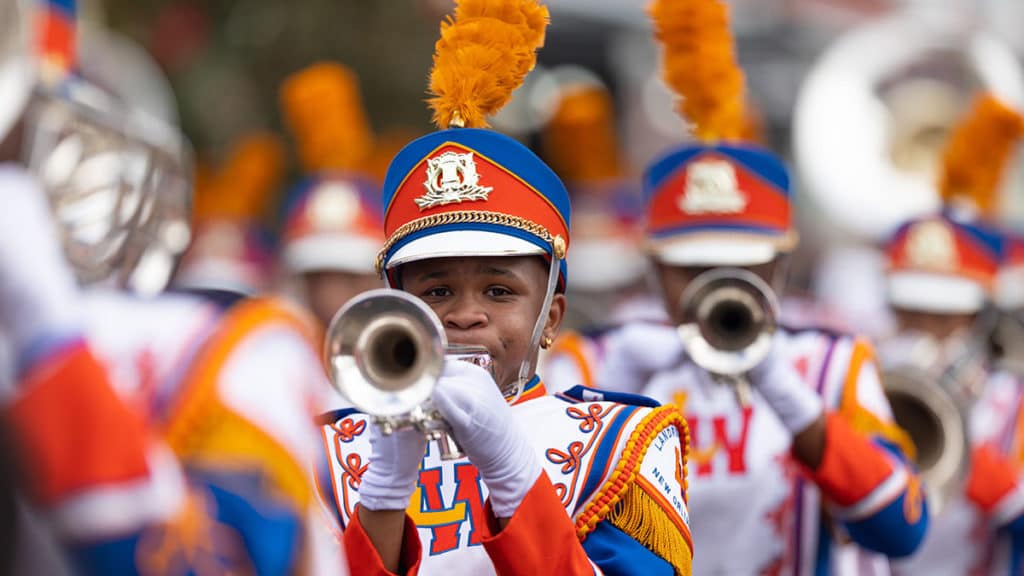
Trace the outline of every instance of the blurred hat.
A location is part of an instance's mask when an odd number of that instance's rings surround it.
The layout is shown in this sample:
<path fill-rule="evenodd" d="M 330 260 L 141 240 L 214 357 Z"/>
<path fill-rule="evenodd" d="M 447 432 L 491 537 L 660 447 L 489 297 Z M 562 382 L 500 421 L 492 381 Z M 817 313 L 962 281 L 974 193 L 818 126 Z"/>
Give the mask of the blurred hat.
<path fill-rule="evenodd" d="M 978 226 L 955 220 L 943 214 L 911 221 L 900 227 L 886 247 L 888 266 L 886 277 L 888 300 L 891 306 L 902 309 L 926 312 L 955 314 L 976 312 L 982 309 L 991 296 L 1003 251 L 999 236 Z"/>
<path fill-rule="evenodd" d="M 287 268 L 294 273 L 306 273 L 320 271 L 337 271 L 364 274 L 374 274 L 376 256 L 382 245 L 383 231 L 379 209 L 380 185 L 362 176 L 325 172 L 308 177 L 294 189 L 293 195 L 286 207 L 282 241 L 282 257 Z"/>
<path fill-rule="evenodd" d="M 275 193 L 279 190 L 284 164 L 284 148 L 279 139 L 268 133 L 256 133 L 242 138 L 231 151 L 222 169 L 218 171 L 206 167 L 197 171 L 193 243 L 185 253 L 175 281 L 180 286 L 231 290 L 248 293 L 263 289 L 269 281 L 273 260 L 273 242 L 265 224 Z"/>
<path fill-rule="evenodd" d="M 748 141 L 752 133 L 744 95 L 745 79 L 736 61 L 726 5 L 719 1 L 685 2 L 658 0 L 650 8 L 656 35 L 664 48 L 664 79 L 679 97 L 677 111 L 690 123 L 697 141 L 667 151 L 649 166 L 643 179 L 647 243 L 650 250 L 664 263 L 685 266 L 731 265 L 740 266 L 766 263 L 795 246 L 798 237 L 792 226 L 789 175 L 781 160 L 768 151 Z"/>
<path fill-rule="evenodd" d="M 575 289 L 590 292 L 610 291 L 628 286 L 641 278 L 646 269 L 640 230 L 641 207 L 639 188 L 625 180 L 624 162 L 618 146 L 615 123 L 614 104 L 606 87 L 590 75 L 575 72 L 561 87 L 555 112 L 541 132 L 542 151 L 546 160 L 566 185 L 573 200 L 573 252 L 566 262 Z"/>
<path fill-rule="evenodd" d="M 320 62 L 290 75 L 282 85 L 280 96 L 283 115 L 292 133 L 303 170 L 308 174 L 291 192 L 285 207 L 282 240 L 282 258 L 289 271 L 298 274 L 330 270 L 363 274 L 374 273 L 376 255 L 383 243 L 383 230 L 379 208 L 380 184 L 364 172 L 374 152 L 374 138 L 360 98 L 356 75 L 339 63 Z"/>

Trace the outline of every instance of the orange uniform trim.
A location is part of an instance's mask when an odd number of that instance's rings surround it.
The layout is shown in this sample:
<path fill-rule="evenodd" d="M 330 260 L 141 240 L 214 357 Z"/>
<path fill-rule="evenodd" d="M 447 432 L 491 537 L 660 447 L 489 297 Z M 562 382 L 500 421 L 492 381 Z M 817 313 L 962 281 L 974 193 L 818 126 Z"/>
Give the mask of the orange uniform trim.
<path fill-rule="evenodd" d="M 395 576 L 385 568 L 377 550 L 362 526 L 359 518 L 357 505 L 356 512 L 352 516 L 350 523 L 343 535 L 343 542 L 348 560 L 350 576 Z M 416 576 L 420 568 L 422 553 L 422 548 L 416 525 L 407 514 L 404 523 L 399 565 L 404 568 L 403 575 L 408 576 Z"/>
<path fill-rule="evenodd" d="M 532 576 L 538 574 L 593 575 L 595 571 L 577 537 L 571 520 L 568 516 L 546 473 L 542 472 L 505 527 L 499 531 L 489 500 L 486 505 L 487 522 L 483 523 L 481 541 L 495 567 L 497 574 Z"/>
<path fill-rule="evenodd" d="M 913 460 L 916 456 L 916 449 L 909 435 L 894 422 L 886 422 L 860 405 L 858 398 L 858 385 L 861 373 L 865 366 L 875 363 L 875 354 L 872 346 L 865 340 L 859 338 L 854 342 L 847 373 L 844 379 L 839 413 L 856 431 L 868 436 L 878 436 L 897 446 L 908 459 Z"/>
<path fill-rule="evenodd" d="M 304 508 L 311 500 L 313 493 L 306 466 L 294 460 L 290 452 L 256 423 L 252 422 L 223 403 L 218 394 L 218 383 L 222 369 L 239 344 L 252 332 L 269 324 L 283 324 L 303 335 L 314 348 L 315 328 L 293 310 L 271 299 L 248 299 L 238 304 L 227 313 L 220 329 L 209 341 L 186 377 L 183 392 L 164 423 L 163 434 L 168 444 L 184 461 L 198 463 L 209 462 L 221 467 L 235 464 L 242 468 L 259 467 L 271 478 L 276 489 L 298 508 Z"/>
<path fill-rule="evenodd" d="M 893 464 L 867 438 L 855 431 L 845 419 L 834 413 L 826 416 L 825 447 L 822 462 L 817 470 L 803 469 L 827 497 L 840 506 L 846 507 L 854 505 L 866 497 L 886 480 L 894 471 Z"/>
<path fill-rule="evenodd" d="M 998 506 L 1003 499 L 1015 489 L 1018 483 L 1017 471 L 1010 460 L 1001 454 L 990 444 L 986 444 L 973 449 L 971 456 L 971 466 L 966 488 L 966 494 L 969 500 L 985 513 L 990 513 Z"/>
<path fill-rule="evenodd" d="M 586 343 L 582 335 L 576 332 L 570 332 L 555 341 L 551 351 L 552 356 L 561 354 L 567 356 L 575 362 L 579 371 L 582 380 L 581 384 L 587 387 L 595 387 L 593 373 L 585 349 Z"/>
<path fill-rule="evenodd" d="M 64 350 L 56 356 L 38 364 L 22 381 L 23 395 L 4 411 L 4 416 L 16 434 L 22 459 L 28 476 L 26 485 L 38 504 L 45 506 L 55 505 L 63 498 L 88 489 L 143 480 L 150 474 L 145 460 L 147 435 L 143 423 L 123 404 L 110 386 L 105 370 L 83 343 Z"/>
<path fill-rule="evenodd" d="M 635 483 L 637 472 L 650 444 L 660 431 L 673 424 L 680 429 L 680 438 L 683 445 L 683 466 L 684 494 L 687 490 L 686 481 L 686 463 L 689 453 L 689 434 L 685 419 L 677 407 L 670 405 L 653 409 L 637 426 L 629 438 L 616 466 L 608 480 L 595 494 L 591 501 L 576 519 L 577 536 L 582 540 L 611 512 L 613 508 L 622 498 L 626 490 Z"/>

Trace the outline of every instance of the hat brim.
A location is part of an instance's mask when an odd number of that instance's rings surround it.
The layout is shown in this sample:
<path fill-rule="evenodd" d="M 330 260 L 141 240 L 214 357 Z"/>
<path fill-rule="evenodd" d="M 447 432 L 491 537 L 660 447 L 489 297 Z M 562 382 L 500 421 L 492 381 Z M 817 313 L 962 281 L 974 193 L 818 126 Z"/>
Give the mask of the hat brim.
<path fill-rule="evenodd" d="M 650 250 L 662 263 L 678 266 L 754 266 L 770 262 L 782 253 L 788 252 L 794 243 L 788 235 L 776 238 L 750 234 L 702 234 L 685 237 L 679 237 L 663 240 L 653 240 L 650 244 Z"/>
<path fill-rule="evenodd" d="M 1004 310 L 1011 310 L 1024 307 L 1024 266 L 1017 265 L 1006 268 L 1000 271 L 996 277 L 995 292 L 994 298 L 997 305 Z"/>
<path fill-rule="evenodd" d="M 352 235 L 321 234 L 298 239 L 288 243 L 284 249 L 283 256 L 286 265 L 292 273 L 300 274 L 321 271 L 335 271 L 359 274 L 375 274 L 375 263 L 377 254 L 381 247 L 382 242 L 368 238 Z"/>
<path fill-rule="evenodd" d="M 980 311 L 985 305 L 988 298 L 988 291 L 981 282 L 965 277 L 935 273 L 902 271 L 890 273 L 887 278 L 887 296 L 890 306 L 898 309 L 921 312 L 944 314 L 972 314 Z"/>
<path fill-rule="evenodd" d="M 585 291 L 604 291 L 625 287 L 639 280 L 646 272 L 647 262 L 639 246 L 628 241 L 610 238 L 578 241 L 573 245 L 573 250 L 567 261 L 569 272 L 573 280 L 573 289 Z"/>
<path fill-rule="evenodd" d="M 387 268 L 392 269 L 403 264 L 428 259 L 452 257 L 487 257 L 544 255 L 548 252 L 540 246 L 527 240 L 503 233 L 475 230 L 458 230 L 435 233 L 413 239 L 399 247 L 388 260 Z"/>

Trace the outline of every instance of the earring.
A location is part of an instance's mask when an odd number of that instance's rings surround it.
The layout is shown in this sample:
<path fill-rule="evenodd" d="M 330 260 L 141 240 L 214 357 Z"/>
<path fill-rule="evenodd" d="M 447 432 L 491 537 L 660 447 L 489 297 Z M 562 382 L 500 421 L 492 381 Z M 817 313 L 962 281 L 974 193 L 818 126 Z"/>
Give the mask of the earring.
<path fill-rule="evenodd" d="M 548 349 L 552 346 L 553 342 L 552 338 L 548 336 L 546 336 L 543 341 L 542 344 L 542 348 L 547 349 Z"/>

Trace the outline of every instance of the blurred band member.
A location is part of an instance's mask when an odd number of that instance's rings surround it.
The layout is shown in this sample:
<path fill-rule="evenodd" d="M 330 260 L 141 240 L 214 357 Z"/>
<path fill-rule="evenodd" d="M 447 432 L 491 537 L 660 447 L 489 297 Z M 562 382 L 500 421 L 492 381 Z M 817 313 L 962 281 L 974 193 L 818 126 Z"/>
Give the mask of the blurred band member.
<path fill-rule="evenodd" d="M 988 94 L 978 99 L 970 114 L 956 128 L 945 151 L 940 186 L 946 209 L 943 214 L 915 219 L 902 226 L 888 243 L 887 299 L 899 326 L 899 334 L 879 348 L 884 366 L 894 370 L 909 367 L 930 378 L 941 394 L 951 400 L 960 416 L 948 434 L 967 436 L 969 454 L 963 474 L 929 488 L 929 496 L 942 504 L 923 545 L 913 557 L 894 566 L 898 574 L 1019 574 L 1024 560 L 1024 490 L 1021 483 L 1021 410 L 1024 405 L 1020 377 L 998 367 L 990 357 L 991 304 L 994 298 L 1006 305 L 1013 304 L 1007 293 L 1013 284 L 1013 269 L 999 270 L 1004 261 L 1006 241 L 991 228 L 999 207 L 998 190 L 1005 165 L 1024 132 L 1024 116 Z M 920 439 L 919 453 L 934 449 L 935 437 Z M 932 394 L 921 382 L 920 396 Z M 933 463 L 940 455 L 927 456 Z"/>
<path fill-rule="evenodd" d="M 285 208 L 282 249 L 282 260 L 288 274 L 297 280 L 302 298 L 325 329 L 337 310 L 358 293 L 382 286 L 375 268 L 376 253 L 381 249 L 383 233 L 379 211 L 380 184 L 365 172 L 372 151 L 373 137 L 363 111 L 354 74 L 339 64 L 325 62 L 313 65 L 289 77 L 282 86 L 281 98 L 284 115 L 294 136 L 302 168 L 307 175 L 291 192 Z"/>
<path fill-rule="evenodd" d="M 0 110 L 0 188 L 5 193 L 0 225 L 0 328 L 12 378 L 3 380 L 2 417 L 12 433 L 31 500 L 45 516 L 78 574 L 346 572 L 343 556 L 315 504 L 310 467 L 317 438 L 309 417 L 326 389 L 308 321 L 274 300 L 161 296 L 145 299 L 120 289 L 160 228 L 168 207 L 187 203 L 187 146 L 175 129 L 147 117 L 123 100 L 73 75 L 75 9 L 71 2 L 22 3 L 5 0 L 0 3 L 0 67 L 4 96 Z"/>
<path fill-rule="evenodd" d="M 747 306 L 771 316 L 772 286 L 797 235 L 792 227 L 789 178 L 785 165 L 767 150 L 743 142 L 743 72 L 736 66 L 724 3 L 715 0 L 657 1 L 651 9 L 657 35 L 665 47 L 665 79 L 681 98 L 679 110 L 692 125 L 698 142 L 669 150 L 648 168 L 644 180 L 647 237 L 670 324 L 631 324 L 608 336 L 605 361 L 597 377 L 600 386 L 642 391 L 656 400 L 679 403 L 687 417 L 693 446 L 689 472 L 696 554 L 693 572 L 703 574 L 859 574 L 876 567 L 886 569 L 885 558 L 868 558 L 866 551 L 893 558 L 914 552 L 926 529 L 928 516 L 916 475 L 904 460 L 903 434 L 894 426 L 868 343 L 858 338 L 811 329 L 796 331 L 780 328 L 759 333 L 750 344 L 732 354 L 695 326 L 687 309 L 711 304 L 691 291 L 714 276 L 740 279 L 764 296 L 746 296 Z M 728 330 L 732 322 L 726 317 L 717 325 Z"/>

